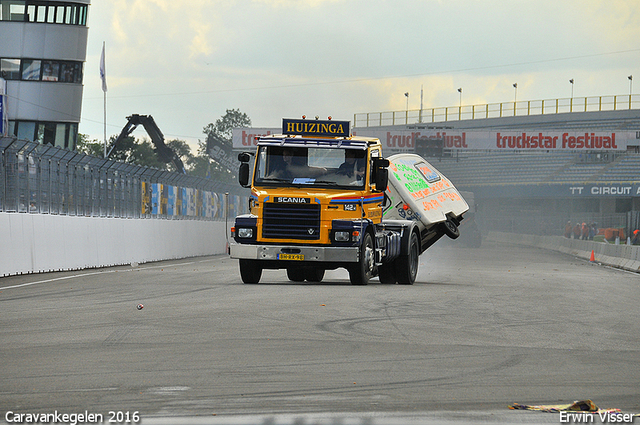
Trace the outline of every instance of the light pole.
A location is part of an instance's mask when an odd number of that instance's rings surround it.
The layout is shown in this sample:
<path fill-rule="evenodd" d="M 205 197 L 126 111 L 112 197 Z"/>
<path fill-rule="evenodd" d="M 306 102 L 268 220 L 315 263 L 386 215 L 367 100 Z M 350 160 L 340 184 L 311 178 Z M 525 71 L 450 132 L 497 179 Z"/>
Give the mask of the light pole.
<path fill-rule="evenodd" d="M 420 106 L 419 119 L 419 123 L 422 123 L 422 119 L 423 103 L 423 85 L 421 85 L 420 100 Z"/>
<path fill-rule="evenodd" d="M 571 91 L 570 108 L 570 112 L 572 112 L 573 95 L 574 91 L 574 79 L 570 79 L 569 81 L 571 84 Z"/>
<path fill-rule="evenodd" d="M 405 92 L 404 94 L 407 99 L 406 102 L 406 109 L 405 124 L 408 124 L 408 115 L 409 107 L 408 109 L 409 99 L 409 92 Z"/>
<path fill-rule="evenodd" d="M 569 81 L 571 85 L 571 98 L 573 98 L 573 97 L 574 91 L 573 93 L 574 85 L 574 79 L 570 79 Z"/>
<path fill-rule="evenodd" d="M 629 109 L 631 109 L 632 101 L 631 102 L 632 96 L 632 75 L 630 75 L 628 76 L 629 82 L 629 88 L 630 86 L 629 93 Z"/>
<path fill-rule="evenodd" d="M 517 83 L 515 83 L 513 84 L 514 90 L 514 117 L 516 114 L 517 96 Z"/>

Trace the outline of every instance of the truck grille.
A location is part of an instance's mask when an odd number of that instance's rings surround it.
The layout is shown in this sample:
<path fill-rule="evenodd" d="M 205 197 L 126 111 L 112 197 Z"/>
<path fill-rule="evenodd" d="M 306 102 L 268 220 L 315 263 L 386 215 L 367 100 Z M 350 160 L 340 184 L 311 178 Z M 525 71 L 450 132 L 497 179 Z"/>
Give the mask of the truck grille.
<path fill-rule="evenodd" d="M 263 203 L 263 219 L 262 238 L 269 238 L 312 240 L 316 240 L 320 238 L 320 204 L 299 204 L 277 203 Z"/>

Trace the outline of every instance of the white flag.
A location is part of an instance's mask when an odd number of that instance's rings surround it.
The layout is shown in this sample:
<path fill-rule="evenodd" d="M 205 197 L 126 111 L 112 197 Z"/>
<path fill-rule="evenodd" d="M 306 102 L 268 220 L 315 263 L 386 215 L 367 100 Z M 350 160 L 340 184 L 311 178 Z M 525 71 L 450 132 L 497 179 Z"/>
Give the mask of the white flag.
<path fill-rule="evenodd" d="M 102 82 L 102 88 L 103 92 L 107 92 L 106 74 L 105 61 L 105 45 L 103 41 L 103 47 L 100 62 L 100 75 Z"/>

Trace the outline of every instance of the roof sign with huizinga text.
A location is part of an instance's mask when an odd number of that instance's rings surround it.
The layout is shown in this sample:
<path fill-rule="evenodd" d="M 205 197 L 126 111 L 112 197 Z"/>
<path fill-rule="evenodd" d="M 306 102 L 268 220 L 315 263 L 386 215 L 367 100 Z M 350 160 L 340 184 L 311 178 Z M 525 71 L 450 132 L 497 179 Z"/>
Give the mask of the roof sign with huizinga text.
<path fill-rule="evenodd" d="M 282 125 L 282 130 L 283 134 L 290 135 L 314 136 L 325 137 L 350 137 L 350 121 L 318 120 L 290 119 L 283 118 Z"/>

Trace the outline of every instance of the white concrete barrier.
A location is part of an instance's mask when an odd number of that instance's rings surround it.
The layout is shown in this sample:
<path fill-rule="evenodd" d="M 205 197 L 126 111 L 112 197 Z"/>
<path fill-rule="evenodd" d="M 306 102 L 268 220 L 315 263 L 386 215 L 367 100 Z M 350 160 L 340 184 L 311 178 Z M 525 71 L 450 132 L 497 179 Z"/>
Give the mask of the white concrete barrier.
<path fill-rule="evenodd" d="M 163 260 L 225 253 L 226 242 L 224 221 L 145 219 L 133 219 L 82 217 L 41 214 L 9 213 L 0 212 L 0 276 L 53 271 L 70 270 Z"/>
<path fill-rule="evenodd" d="M 489 232 L 486 239 L 498 242 L 520 244 L 558 251 L 582 258 L 589 259 L 593 250 L 596 262 L 605 264 L 631 271 L 640 272 L 640 246 L 618 245 L 611 244 L 604 242 L 598 242 L 569 239 L 562 236 L 544 236 L 528 235 L 500 232 Z"/>

